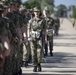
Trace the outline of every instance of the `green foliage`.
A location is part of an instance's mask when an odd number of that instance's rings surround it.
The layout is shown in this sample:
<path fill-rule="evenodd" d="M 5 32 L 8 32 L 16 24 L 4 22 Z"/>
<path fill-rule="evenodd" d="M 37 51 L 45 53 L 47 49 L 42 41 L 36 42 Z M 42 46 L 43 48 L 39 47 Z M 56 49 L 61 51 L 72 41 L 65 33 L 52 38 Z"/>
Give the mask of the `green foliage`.
<path fill-rule="evenodd" d="M 49 9 L 52 13 L 53 12 L 54 0 L 28 0 L 24 3 L 23 4 L 24 6 L 29 9 L 36 7 L 38 7 L 42 9 L 43 10 L 45 6 L 49 7 Z"/>
<path fill-rule="evenodd" d="M 24 6 L 29 9 L 30 7 L 29 3 L 28 2 L 27 0 L 25 3 L 23 3 Z"/>
<path fill-rule="evenodd" d="M 43 11 L 46 6 L 47 6 L 50 11 L 50 13 L 53 13 L 54 9 L 53 11 L 54 1 L 55 0 L 42 0 L 41 3 L 41 8 Z"/>
<path fill-rule="evenodd" d="M 26 8 L 30 9 L 35 7 L 39 7 L 40 5 L 38 1 L 39 0 L 28 0 L 22 5 L 26 6 Z"/>
<path fill-rule="evenodd" d="M 72 16 L 72 18 L 75 18 L 76 20 L 76 8 L 74 8 Z"/>
<path fill-rule="evenodd" d="M 67 13 L 67 7 L 65 5 L 61 4 L 58 6 L 57 7 L 58 11 L 57 12 L 58 16 L 62 17 L 66 17 Z"/>

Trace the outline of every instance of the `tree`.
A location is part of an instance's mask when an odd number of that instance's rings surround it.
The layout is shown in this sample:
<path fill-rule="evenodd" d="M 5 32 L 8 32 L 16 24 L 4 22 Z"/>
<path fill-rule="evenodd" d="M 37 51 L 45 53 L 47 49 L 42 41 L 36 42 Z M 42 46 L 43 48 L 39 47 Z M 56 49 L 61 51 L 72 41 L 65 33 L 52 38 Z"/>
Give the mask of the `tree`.
<path fill-rule="evenodd" d="M 72 18 L 75 18 L 76 20 L 76 6 L 73 10 Z"/>
<path fill-rule="evenodd" d="M 41 8 L 42 10 L 47 6 L 51 14 L 52 12 L 53 14 L 54 9 L 53 11 L 54 4 L 54 0 L 42 0 L 41 3 Z"/>
<path fill-rule="evenodd" d="M 66 17 L 67 15 L 67 7 L 65 5 L 61 4 L 62 5 L 57 6 L 58 11 L 57 12 L 60 17 Z"/>
<path fill-rule="evenodd" d="M 40 5 L 38 1 L 39 0 L 27 0 L 23 5 L 27 6 L 25 7 L 29 9 L 36 7 L 36 6 L 39 7 L 40 7 Z"/>
<path fill-rule="evenodd" d="M 25 7 L 26 5 L 26 8 L 30 9 L 36 7 L 36 6 L 43 10 L 46 5 L 52 13 L 53 12 L 54 0 L 28 0 L 24 3 L 23 4 Z"/>

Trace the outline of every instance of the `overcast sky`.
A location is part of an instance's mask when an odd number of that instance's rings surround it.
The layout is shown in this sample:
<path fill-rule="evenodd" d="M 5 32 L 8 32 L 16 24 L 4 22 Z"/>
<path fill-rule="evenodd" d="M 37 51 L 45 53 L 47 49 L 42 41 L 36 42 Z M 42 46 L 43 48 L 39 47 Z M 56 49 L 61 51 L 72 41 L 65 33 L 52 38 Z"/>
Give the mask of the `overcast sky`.
<path fill-rule="evenodd" d="M 57 6 L 61 4 L 63 4 L 67 6 L 74 5 L 76 6 L 76 0 L 55 0 L 55 4 L 54 2 L 55 6 Z M 25 2 L 27 0 L 22 0 L 22 2 Z"/>

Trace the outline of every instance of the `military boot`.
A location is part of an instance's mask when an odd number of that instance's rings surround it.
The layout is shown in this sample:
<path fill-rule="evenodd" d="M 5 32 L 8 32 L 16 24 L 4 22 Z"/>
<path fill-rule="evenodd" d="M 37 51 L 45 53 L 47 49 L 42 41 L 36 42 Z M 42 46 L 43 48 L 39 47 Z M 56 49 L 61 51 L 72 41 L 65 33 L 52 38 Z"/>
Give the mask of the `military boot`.
<path fill-rule="evenodd" d="M 25 67 L 29 66 L 28 65 L 28 61 L 25 61 Z"/>
<path fill-rule="evenodd" d="M 37 66 L 34 66 L 33 72 L 37 72 Z"/>
<path fill-rule="evenodd" d="M 39 63 L 38 65 L 37 68 L 38 66 L 38 71 L 41 72 L 41 65 Z"/>
<path fill-rule="evenodd" d="M 53 52 L 51 50 L 50 52 L 50 56 L 53 56 Z"/>
<path fill-rule="evenodd" d="M 22 75 L 22 69 L 20 67 L 20 72 L 19 70 L 18 75 Z"/>
<path fill-rule="evenodd" d="M 46 43 L 45 45 L 45 49 L 44 56 L 47 56 L 48 54 L 48 47 Z"/>
<path fill-rule="evenodd" d="M 22 65 L 20 66 L 24 67 L 25 65 L 25 61 L 22 61 Z"/>

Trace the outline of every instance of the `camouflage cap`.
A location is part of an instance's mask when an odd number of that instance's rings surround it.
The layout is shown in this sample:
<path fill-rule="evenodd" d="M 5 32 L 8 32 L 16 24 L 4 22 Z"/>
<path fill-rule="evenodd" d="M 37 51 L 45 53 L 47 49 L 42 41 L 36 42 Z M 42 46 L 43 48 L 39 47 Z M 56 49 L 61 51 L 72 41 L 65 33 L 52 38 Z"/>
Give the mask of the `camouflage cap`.
<path fill-rule="evenodd" d="M 3 10 L 3 4 L 4 3 L 0 2 L 0 11 Z"/>
<path fill-rule="evenodd" d="M 45 12 L 49 13 L 49 9 L 50 8 L 46 7 L 44 9 Z"/>
<path fill-rule="evenodd" d="M 3 8 L 6 9 L 8 8 L 8 5 L 3 5 Z"/>
<path fill-rule="evenodd" d="M 32 10 L 35 12 L 36 11 L 40 11 L 40 9 L 36 7 Z"/>

